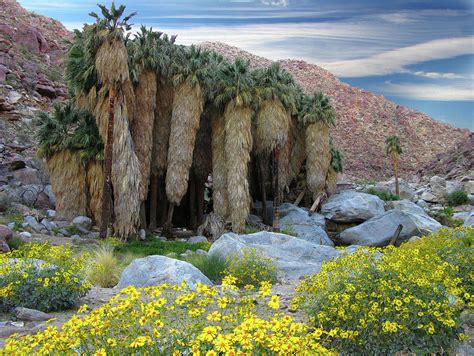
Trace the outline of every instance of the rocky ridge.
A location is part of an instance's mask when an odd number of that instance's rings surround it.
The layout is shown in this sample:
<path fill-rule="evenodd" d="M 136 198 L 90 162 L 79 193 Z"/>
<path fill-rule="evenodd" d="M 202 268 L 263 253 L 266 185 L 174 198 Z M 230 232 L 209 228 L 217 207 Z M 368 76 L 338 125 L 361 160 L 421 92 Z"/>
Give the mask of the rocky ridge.
<path fill-rule="evenodd" d="M 296 60 L 280 60 L 281 66 L 290 72 L 307 93 L 320 89 L 331 98 L 332 103 L 337 113 L 337 125 L 332 131 L 332 136 L 337 146 L 343 151 L 345 158 L 345 169 L 348 174 L 358 178 L 377 179 L 392 176 L 392 167 L 384 152 L 384 141 L 386 136 L 396 134 L 401 138 L 404 153 L 400 162 L 400 169 L 403 175 L 413 174 L 422 166 L 434 159 L 436 155 L 446 152 L 469 135 L 469 131 L 455 128 L 449 125 L 434 120 L 422 113 L 396 104 L 383 97 L 349 85 L 341 81 L 328 71 L 316 65 Z M 203 42 L 201 46 L 218 52 L 228 58 L 241 57 L 250 61 L 250 65 L 254 68 L 267 66 L 273 62 L 265 58 L 256 56 L 247 52 L 223 43 L 215 42 Z"/>

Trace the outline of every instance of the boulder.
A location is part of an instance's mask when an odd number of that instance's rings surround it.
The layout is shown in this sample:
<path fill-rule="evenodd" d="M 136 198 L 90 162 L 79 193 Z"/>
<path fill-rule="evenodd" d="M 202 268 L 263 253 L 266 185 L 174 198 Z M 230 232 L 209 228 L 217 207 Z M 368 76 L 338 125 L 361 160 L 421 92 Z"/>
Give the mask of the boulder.
<path fill-rule="evenodd" d="M 12 238 L 13 234 L 12 230 L 8 227 L 4 225 L 0 225 L 0 239 L 2 239 L 6 241 L 7 242 Z"/>
<path fill-rule="evenodd" d="M 422 193 L 421 198 L 421 199 L 425 201 L 425 202 L 436 203 L 440 202 L 442 200 L 437 196 L 432 193 L 433 192 L 426 191 Z"/>
<path fill-rule="evenodd" d="M 361 222 L 382 214 L 385 212 L 384 203 L 380 198 L 374 195 L 352 191 L 346 191 L 333 195 L 321 206 L 321 214 L 325 216 L 327 219 L 342 223 Z"/>
<path fill-rule="evenodd" d="M 92 219 L 88 217 L 84 216 L 79 216 L 73 219 L 72 224 L 78 228 L 82 228 L 89 231 L 92 226 Z"/>
<path fill-rule="evenodd" d="M 22 231 L 24 232 L 20 232 L 19 235 L 20 237 L 29 239 L 30 238 L 32 237 L 32 234 L 26 231 Z"/>
<path fill-rule="evenodd" d="M 446 181 L 446 194 L 450 194 L 456 191 L 460 191 L 464 190 L 463 184 L 460 182 L 456 180 L 449 180 L 451 181 Z"/>
<path fill-rule="evenodd" d="M 194 244 L 197 243 L 203 243 L 208 242 L 207 238 L 204 236 L 193 236 L 189 238 L 188 243 Z"/>
<path fill-rule="evenodd" d="M 471 211 L 464 222 L 463 226 L 469 227 L 473 227 L 474 229 L 474 211 Z"/>
<path fill-rule="evenodd" d="M 427 215 L 412 214 L 401 210 L 391 210 L 381 215 L 373 218 L 357 226 L 348 229 L 342 232 L 336 239 L 341 243 L 347 245 L 355 244 L 369 246 L 384 246 L 389 243 L 399 224 L 403 224 L 403 228 L 397 242 L 408 240 L 411 236 L 422 236 L 438 230 L 443 226 L 438 222 Z"/>
<path fill-rule="evenodd" d="M 36 91 L 43 96 L 53 99 L 57 97 L 57 90 L 50 85 L 42 84 L 37 84 L 36 87 Z"/>
<path fill-rule="evenodd" d="M 429 182 L 431 188 L 431 192 L 440 200 L 443 200 L 446 196 L 446 181 L 444 178 L 437 176 L 432 176 Z"/>
<path fill-rule="evenodd" d="M 185 280 L 190 287 L 194 287 L 198 283 L 212 285 L 212 282 L 194 266 L 187 262 L 163 256 L 149 256 L 144 258 L 136 259 L 123 271 L 119 282 L 116 288 L 121 289 L 131 285 L 138 287 L 143 287 L 157 285 L 165 283 L 176 284 L 180 284 Z"/>
<path fill-rule="evenodd" d="M 282 230 L 293 230 L 297 237 L 314 243 L 331 246 L 335 246 L 323 228 L 325 225 L 325 219 L 323 215 L 317 214 L 309 215 L 307 210 L 296 206 L 290 203 L 285 203 L 281 205 L 280 216 L 280 226 Z"/>
<path fill-rule="evenodd" d="M 37 232 L 42 232 L 40 231 L 46 228 L 38 222 L 36 218 L 32 216 L 26 216 L 24 219 L 24 224 L 26 224 L 26 226 L 31 228 L 32 229 Z"/>
<path fill-rule="evenodd" d="M 264 256 L 273 259 L 277 266 L 277 270 L 279 278 L 293 280 L 298 279 L 304 276 L 311 275 L 319 272 L 324 261 L 330 260 L 335 258 L 341 253 L 333 247 L 316 244 L 299 238 L 283 234 L 262 231 L 257 233 L 245 235 L 238 235 L 234 233 L 227 233 L 221 236 L 218 240 L 214 242 L 209 251 L 209 255 L 217 254 L 225 258 L 236 254 L 241 255 L 244 249 L 253 248 L 260 250 Z"/>
<path fill-rule="evenodd" d="M 38 310 L 21 307 L 16 307 L 14 310 L 15 317 L 19 320 L 26 321 L 45 321 L 52 318 L 52 316 L 48 314 Z"/>
<path fill-rule="evenodd" d="M 423 215 L 427 215 L 427 214 L 423 208 L 412 202 L 408 200 L 404 199 L 403 200 L 397 201 L 392 201 L 387 203 L 386 205 L 388 209 L 389 210 L 396 209 L 394 210 L 399 210 L 410 213 L 415 214 Z"/>
<path fill-rule="evenodd" d="M 6 240 L 0 237 L 0 253 L 6 253 L 10 252 L 10 250 L 9 246 L 6 241 Z"/>
<path fill-rule="evenodd" d="M 52 231 L 54 229 L 58 227 L 52 222 L 51 222 L 45 218 L 44 217 L 41 221 L 41 223 L 48 231 Z"/>
<path fill-rule="evenodd" d="M 399 195 L 402 199 L 413 200 L 415 196 L 415 189 L 406 181 L 402 179 L 399 179 L 399 191 L 400 189 Z M 389 192 L 396 195 L 396 189 L 395 178 L 393 178 L 387 182 L 380 182 L 376 184 L 375 189 L 379 191 Z"/>
<path fill-rule="evenodd" d="M 40 173 L 35 169 L 27 167 L 24 168 L 16 170 L 12 173 L 13 177 L 25 185 L 38 185 L 42 184 Z"/>

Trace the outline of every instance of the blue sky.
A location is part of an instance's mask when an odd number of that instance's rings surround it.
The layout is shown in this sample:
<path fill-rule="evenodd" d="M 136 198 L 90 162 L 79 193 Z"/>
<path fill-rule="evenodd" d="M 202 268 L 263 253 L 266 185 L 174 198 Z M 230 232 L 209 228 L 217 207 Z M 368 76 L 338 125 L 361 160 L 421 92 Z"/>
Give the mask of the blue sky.
<path fill-rule="evenodd" d="M 439 120 L 474 131 L 474 2 L 470 0 L 459 1 L 373 0 L 347 1 L 333 0 L 182 0 L 142 1 L 122 0 L 129 11 L 139 12 L 133 22 L 138 25 L 142 23 L 168 33 L 178 35 L 178 42 L 186 44 L 208 41 L 221 41 L 272 59 L 302 59 L 326 68 L 348 83 L 384 96 L 397 103 L 417 109 Z M 70 29 L 81 27 L 84 22 L 91 22 L 88 13 L 96 10 L 97 1 L 57 0 L 45 1 L 19 0 L 25 8 L 58 19 Z"/>

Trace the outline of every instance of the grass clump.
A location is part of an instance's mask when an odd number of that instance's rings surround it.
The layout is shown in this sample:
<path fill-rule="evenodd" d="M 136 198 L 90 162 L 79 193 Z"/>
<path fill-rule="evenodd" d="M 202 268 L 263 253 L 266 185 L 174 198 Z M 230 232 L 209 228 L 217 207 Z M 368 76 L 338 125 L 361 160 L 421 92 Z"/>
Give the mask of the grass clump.
<path fill-rule="evenodd" d="M 322 345 L 330 345 L 343 354 L 371 354 L 384 355 L 406 352 L 420 354 L 442 353 L 451 347 L 457 339 L 464 340 L 460 318 L 460 311 L 466 307 L 472 308 L 472 301 L 474 256 L 472 249 L 474 242 L 474 230 L 469 228 L 444 229 L 414 242 L 403 244 L 400 248 L 390 247 L 379 249 L 365 248 L 323 264 L 321 272 L 305 280 L 297 289 L 297 295 L 293 301 L 293 308 L 301 307 L 313 320 L 313 325 L 329 336 Z M 380 249 L 384 255 L 379 254 Z"/>
<path fill-rule="evenodd" d="M 197 268 L 214 283 L 219 284 L 221 283 L 224 276 L 224 272 L 228 266 L 228 263 L 226 259 L 217 254 L 209 255 L 193 254 L 185 258 L 185 261 L 188 262 Z"/>
<path fill-rule="evenodd" d="M 377 196 L 384 201 L 397 201 L 401 199 L 400 196 L 397 195 L 392 193 L 393 192 L 381 191 L 376 189 L 372 187 L 368 189 L 367 189 L 366 193 Z"/>
<path fill-rule="evenodd" d="M 297 237 L 297 233 L 292 225 L 286 225 L 279 231 L 283 234 L 284 234 L 288 235 Z"/>
<path fill-rule="evenodd" d="M 268 282 L 275 283 L 277 280 L 276 264 L 272 259 L 265 256 L 260 250 L 253 248 L 246 248 L 242 250 L 242 255 L 236 254 L 228 256 L 227 261 L 228 265 L 225 269 L 224 274 L 233 276 L 236 280 L 236 284 L 241 287 L 248 285 L 260 285 L 261 282 Z"/>
<path fill-rule="evenodd" d="M 136 255 L 144 256 L 155 255 L 166 255 L 170 253 L 175 253 L 179 255 L 189 250 L 194 251 L 201 249 L 207 251 L 209 250 L 211 244 L 209 242 L 195 243 L 193 244 L 185 242 L 173 241 L 162 241 L 152 237 L 147 237 L 144 241 L 132 240 L 128 242 L 120 244 L 115 247 L 115 251 L 120 254 L 130 253 Z"/>
<path fill-rule="evenodd" d="M 458 190 L 448 194 L 447 199 L 447 201 L 446 199 L 448 205 L 452 207 L 453 207 L 469 203 L 469 198 L 466 192 L 462 190 Z"/>
<path fill-rule="evenodd" d="M 114 254 L 114 250 L 113 246 L 105 244 L 100 246 L 98 249 L 93 252 L 88 266 L 86 275 L 88 280 L 94 285 L 106 288 L 110 288 L 114 286 L 118 283 L 122 269 L 122 266 L 118 257 Z"/>

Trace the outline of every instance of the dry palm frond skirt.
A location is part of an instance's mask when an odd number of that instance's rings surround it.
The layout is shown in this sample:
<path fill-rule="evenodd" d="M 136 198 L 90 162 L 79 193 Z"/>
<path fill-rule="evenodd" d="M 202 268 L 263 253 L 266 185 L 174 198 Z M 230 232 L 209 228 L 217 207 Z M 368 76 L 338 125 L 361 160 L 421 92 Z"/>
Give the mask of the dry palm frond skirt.
<path fill-rule="evenodd" d="M 169 142 L 168 159 L 168 164 L 166 178 L 166 193 L 170 202 L 179 205 L 188 188 L 189 173 L 192 165 L 196 135 L 198 130 L 203 107 L 203 101 L 201 88 L 197 85 L 193 86 L 185 82 L 177 86 L 174 98 Z"/>
<path fill-rule="evenodd" d="M 309 125 L 306 129 L 306 164 L 307 182 L 309 190 L 313 193 L 313 197 L 316 198 L 318 194 L 325 191 L 327 171 L 328 172 L 331 160 L 329 129 L 327 124 L 321 122 L 317 122 Z"/>
<path fill-rule="evenodd" d="M 56 153 L 47 159 L 47 166 L 51 181 L 52 189 L 56 199 L 56 203 L 57 219 L 62 220 L 71 220 L 78 216 L 82 216 L 86 215 L 86 208 L 87 202 L 85 182 L 86 184 L 86 174 L 84 165 L 79 156 L 67 150 Z"/>
<path fill-rule="evenodd" d="M 163 77 L 159 77 L 157 85 L 155 117 L 153 140 L 153 146 L 152 163 L 151 171 L 153 176 L 161 177 L 165 175 L 167 166 L 169 141 L 171 125 L 171 120 L 173 107 L 174 89 L 173 84 Z"/>
<path fill-rule="evenodd" d="M 276 148 L 284 145 L 288 139 L 290 128 L 290 117 L 282 104 L 279 100 L 265 100 L 256 115 L 256 141 L 255 143 L 257 152 L 260 153 L 265 152 L 270 153 Z"/>
<path fill-rule="evenodd" d="M 225 153 L 225 122 L 223 117 L 215 117 L 212 121 L 212 140 L 211 144 L 212 150 L 212 170 L 213 204 L 214 213 L 219 214 L 222 218 L 227 219 L 229 211 L 228 206 L 227 181 L 226 156 Z"/>
<path fill-rule="evenodd" d="M 252 140 L 251 109 L 247 107 L 237 106 L 232 102 L 227 105 L 224 113 L 225 127 L 225 151 L 227 178 L 227 187 L 229 206 L 229 215 L 233 231 L 240 233 L 245 230 L 245 222 L 249 213 L 251 202 L 251 197 L 249 192 L 248 173 L 248 164 L 250 160 L 250 153 L 252 149 Z"/>
<path fill-rule="evenodd" d="M 103 194 L 104 176 L 104 162 L 100 161 L 92 160 L 87 165 L 87 170 L 86 174 L 87 180 L 88 196 L 89 200 L 88 204 L 88 208 L 93 218 L 94 222 L 97 226 L 100 226 L 101 220 L 101 214 Z"/>
<path fill-rule="evenodd" d="M 326 192 L 328 196 L 329 196 L 336 193 L 337 189 L 337 178 L 338 174 L 334 169 L 330 167 L 326 178 Z"/>
<path fill-rule="evenodd" d="M 156 103 L 156 94 L 157 88 L 156 75 L 154 71 L 144 71 L 140 76 L 140 81 L 135 89 L 136 107 L 135 105 L 134 116 L 135 116 L 131 125 L 133 140 L 135 144 L 135 152 L 137 156 L 140 167 L 140 201 L 146 200 L 149 185 L 151 164 L 151 158 L 153 146 L 153 130 L 155 121 L 154 114 Z"/>

